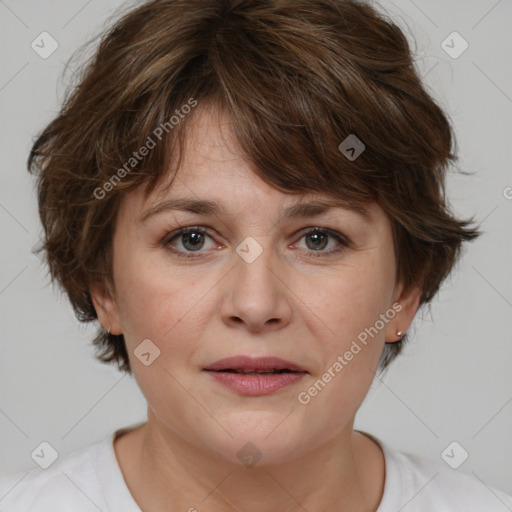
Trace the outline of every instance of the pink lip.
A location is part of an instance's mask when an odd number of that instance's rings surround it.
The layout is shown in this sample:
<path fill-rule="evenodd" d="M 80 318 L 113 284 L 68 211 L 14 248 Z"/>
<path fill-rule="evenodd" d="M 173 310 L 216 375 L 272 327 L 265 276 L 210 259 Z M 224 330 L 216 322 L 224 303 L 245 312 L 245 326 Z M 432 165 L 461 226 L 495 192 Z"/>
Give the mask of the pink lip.
<path fill-rule="evenodd" d="M 253 396 L 269 394 L 283 388 L 296 382 L 303 378 L 308 372 L 302 372 L 262 375 L 245 375 L 219 371 L 208 371 L 213 379 L 234 391 L 238 392 L 245 395 Z"/>
<path fill-rule="evenodd" d="M 236 392 L 246 395 L 253 396 L 269 394 L 297 382 L 309 373 L 295 363 L 276 357 L 264 357 L 256 358 L 241 355 L 222 359 L 204 368 L 216 381 Z M 292 372 L 276 374 L 246 375 L 223 371 L 228 370 L 242 370 L 247 372 L 251 372 L 259 370 L 269 370 L 274 369 L 279 370 L 286 369 Z"/>

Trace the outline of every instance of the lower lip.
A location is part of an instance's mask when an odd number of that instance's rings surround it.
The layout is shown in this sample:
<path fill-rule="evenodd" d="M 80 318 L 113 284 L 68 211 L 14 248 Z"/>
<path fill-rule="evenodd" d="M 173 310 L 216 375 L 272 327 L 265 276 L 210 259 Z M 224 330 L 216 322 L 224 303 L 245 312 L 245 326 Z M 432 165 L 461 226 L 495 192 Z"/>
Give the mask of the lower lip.
<path fill-rule="evenodd" d="M 306 372 L 294 372 L 277 374 L 257 375 L 246 375 L 229 372 L 207 371 L 216 381 L 233 390 L 242 394 L 251 396 L 266 395 L 293 384 L 302 379 L 306 374 Z"/>

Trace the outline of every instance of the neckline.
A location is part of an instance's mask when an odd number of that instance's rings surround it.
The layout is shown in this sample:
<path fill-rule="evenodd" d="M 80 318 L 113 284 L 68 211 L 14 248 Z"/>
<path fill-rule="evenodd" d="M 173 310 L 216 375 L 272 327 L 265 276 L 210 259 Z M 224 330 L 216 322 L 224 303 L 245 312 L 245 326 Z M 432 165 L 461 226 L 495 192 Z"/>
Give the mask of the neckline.
<path fill-rule="evenodd" d="M 147 421 L 143 421 L 136 424 L 120 428 L 109 434 L 99 446 L 99 452 L 97 458 L 100 462 L 96 467 L 100 484 L 108 510 L 123 510 L 126 512 L 142 512 L 134 498 L 125 480 L 118 460 L 115 452 L 114 443 L 116 438 L 143 425 Z M 104 482 L 111 482 L 107 487 Z"/>
<path fill-rule="evenodd" d="M 102 444 L 98 458 L 105 457 L 109 460 L 107 464 L 97 466 L 100 483 L 109 509 L 116 510 L 129 505 L 130 509 L 123 509 L 127 512 L 142 512 L 131 493 L 124 478 L 120 465 L 115 452 L 114 443 L 116 438 L 143 425 L 146 421 L 121 428 L 108 435 Z M 379 504 L 375 512 L 386 512 L 397 507 L 396 497 L 400 495 L 402 484 L 400 474 L 400 466 L 393 451 L 383 442 L 374 436 L 366 432 L 355 430 L 373 441 L 380 447 L 383 454 L 385 471 L 383 493 Z M 103 482 L 114 480 L 114 486 L 105 487 Z"/>
<path fill-rule="evenodd" d="M 364 431 L 356 430 L 356 431 L 372 440 L 378 445 L 382 452 L 384 457 L 384 464 L 385 472 L 383 493 L 378 507 L 374 512 L 387 512 L 393 510 L 398 510 L 399 505 L 397 498 L 401 493 L 403 483 L 399 461 L 397 459 L 394 451 L 384 442 L 372 435 Z"/>

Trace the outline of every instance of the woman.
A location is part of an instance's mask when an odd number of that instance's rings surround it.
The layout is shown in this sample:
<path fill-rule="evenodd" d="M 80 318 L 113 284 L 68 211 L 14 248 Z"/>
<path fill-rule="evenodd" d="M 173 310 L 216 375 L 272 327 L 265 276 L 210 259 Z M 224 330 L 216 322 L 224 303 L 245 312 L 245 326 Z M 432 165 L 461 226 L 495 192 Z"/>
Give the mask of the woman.
<path fill-rule="evenodd" d="M 46 511 L 273 510 L 342 511 L 497 511 L 512 507 L 512 498 L 465 475 L 392 450 L 371 435 L 353 430 L 354 418 L 379 367 L 384 369 L 399 354 L 416 311 L 432 300 L 459 257 L 463 242 L 476 238 L 478 230 L 449 213 L 444 197 L 444 172 L 454 156 L 449 120 L 421 85 L 403 32 L 369 6 L 348 0 L 154 0 L 131 11 L 112 27 L 59 114 L 35 141 L 28 167 L 38 175 L 40 213 L 45 232 L 44 247 L 52 277 L 65 289 L 80 321 L 99 321 L 98 358 L 134 375 L 148 403 L 148 421 L 111 434 L 102 443 L 74 452 L 45 470 L 1 481 L 2 511 Z"/>

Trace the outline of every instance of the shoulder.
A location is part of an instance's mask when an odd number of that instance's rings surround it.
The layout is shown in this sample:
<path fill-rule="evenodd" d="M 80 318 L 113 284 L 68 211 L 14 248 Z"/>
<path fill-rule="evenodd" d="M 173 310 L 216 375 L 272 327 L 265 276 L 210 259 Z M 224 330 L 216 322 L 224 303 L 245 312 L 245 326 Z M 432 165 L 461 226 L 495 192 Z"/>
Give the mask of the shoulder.
<path fill-rule="evenodd" d="M 485 483 L 478 478 L 444 466 L 424 458 L 409 454 L 394 451 L 381 444 L 386 458 L 386 480 L 384 494 L 381 504 L 377 512 L 386 512 L 395 508 L 409 512 L 432 510 L 439 512 L 507 512 L 512 511 L 512 497 L 497 489 Z"/>
<path fill-rule="evenodd" d="M 101 491 L 94 465 L 94 460 L 98 451 L 102 449 L 108 439 L 85 448 L 76 450 L 59 459 L 46 469 L 37 468 L 16 473 L 0 478 L 0 509 L 4 512 L 55 512 L 63 510 L 73 510 L 77 512 L 96 512 L 100 509 L 104 509 Z"/>

